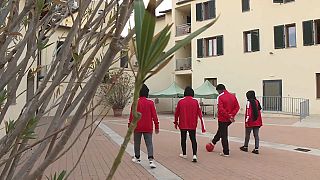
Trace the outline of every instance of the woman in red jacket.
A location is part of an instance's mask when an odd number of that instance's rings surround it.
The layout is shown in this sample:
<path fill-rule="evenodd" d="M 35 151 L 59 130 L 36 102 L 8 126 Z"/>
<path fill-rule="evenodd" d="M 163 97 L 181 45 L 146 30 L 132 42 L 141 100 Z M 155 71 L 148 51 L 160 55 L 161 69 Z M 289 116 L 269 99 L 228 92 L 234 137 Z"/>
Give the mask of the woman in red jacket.
<path fill-rule="evenodd" d="M 246 93 L 246 96 L 248 100 L 247 102 L 245 120 L 245 126 L 246 132 L 244 146 L 240 147 L 240 150 L 247 152 L 248 152 L 248 145 L 250 138 L 251 131 L 253 131 L 255 140 L 255 148 L 252 152 L 252 153 L 259 154 L 259 129 L 262 125 L 261 109 L 262 109 L 260 104 L 258 100 L 257 100 L 255 96 L 255 92 L 251 90 Z"/>
<path fill-rule="evenodd" d="M 194 92 L 192 88 L 187 86 L 184 92 L 184 98 L 179 101 L 176 108 L 175 115 L 175 120 L 174 122 L 176 130 L 179 127 L 181 134 L 181 142 L 182 154 L 180 154 L 180 157 L 185 159 L 187 158 L 186 151 L 186 144 L 187 133 L 188 131 L 189 135 L 192 145 L 193 153 L 193 162 L 197 162 L 197 151 L 196 130 L 198 121 L 198 117 L 200 118 L 202 127 L 202 133 L 205 133 L 205 128 L 204 123 L 202 117 L 202 113 L 199 104 L 197 100 L 193 98 L 194 96 Z"/>
<path fill-rule="evenodd" d="M 149 92 L 148 88 L 144 83 L 140 91 L 140 97 L 138 101 L 137 111 L 141 113 L 141 117 L 137 124 L 137 125 L 134 131 L 134 149 L 135 155 L 132 160 L 132 161 L 136 163 L 140 163 L 141 162 L 140 157 L 140 147 L 142 134 L 144 137 L 145 143 L 147 147 L 148 154 L 149 164 L 151 168 L 156 168 L 156 166 L 153 160 L 154 159 L 153 154 L 153 144 L 152 139 L 153 127 L 153 123 L 155 127 L 155 133 L 158 134 L 159 132 L 159 123 L 154 103 L 151 99 L 147 99 Z M 132 112 L 131 111 L 128 126 L 130 126 L 131 121 L 132 123 L 133 117 Z"/>

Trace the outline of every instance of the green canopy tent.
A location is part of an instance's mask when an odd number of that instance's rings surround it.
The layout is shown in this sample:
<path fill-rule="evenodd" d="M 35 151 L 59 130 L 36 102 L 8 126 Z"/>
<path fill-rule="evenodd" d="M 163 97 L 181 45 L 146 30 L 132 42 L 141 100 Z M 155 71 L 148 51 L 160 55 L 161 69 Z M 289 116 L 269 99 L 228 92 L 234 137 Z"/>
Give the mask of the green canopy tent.
<path fill-rule="evenodd" d="M 183 97 L 184 93 L 184 90 L 178 86 L 174 81 L 168 88 L 161 91 L 149 94 L 149 97 L 152 98 L 172 98 L 172 111 L 173 113 L 174 105 L 173 98 L 178 98 Z"/>
<path fill-rule="evenodd" d="M 213 114 L 215 118 L 214 109 L 214 103 L 206 104 L 205 105 L 202 101 L 202 98 L 207 99 L 217 99 L 218 95 L 218 93 L 215 88 L 207 79 L 200 87 L 194 90 L 195 94 L 194 98 L 201 98 L 200 103 L 200 104 L 202 108 L 203 113 L 206 114 L 206 107 L 208 107 L 212 106 L 213 110 Z"/>
<path fill-rule="evenodd" d="M 173 83 L 166 89 L 159 92 L 153 93 L 148 96 L 151 98 L 174 98 L 183 97 L 184 91 L 182 88 L 180 88 L 175 82 Z"/>
<path fill-rule="evenodd" d="M 197 98 L 214 99 L 216 99 L 218 95 L 218 92 L 217 92 L 215 87 L 207 80 L 200 86 L 200 87 L 194 90 L 195 96 Z"/>

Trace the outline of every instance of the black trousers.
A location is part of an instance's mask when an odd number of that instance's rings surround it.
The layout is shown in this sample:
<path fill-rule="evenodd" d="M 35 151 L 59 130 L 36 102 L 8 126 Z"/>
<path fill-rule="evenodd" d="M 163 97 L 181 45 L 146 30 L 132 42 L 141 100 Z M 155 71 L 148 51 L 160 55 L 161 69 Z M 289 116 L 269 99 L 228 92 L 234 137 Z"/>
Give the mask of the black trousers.
<path fill-rule="evenodd" d="M 186 145 L 187 133 L 188 131 L 189 135 L 192 145 L 193 153 L 193 155 L 197 155 L 197 147 L 196 134 L 196 130 L 180 130 L 181 134 L 181 146 L 183 154 L 184 155 L 186 155 Z"/>
<path fill-rule="evenodd" d="M 213 144 L 215 144 L 221 139 L 222 144 L 223 148 L 223 152 L 225 155 L 229 155 L 229 151 L 228 136 L 228 126 L 232 123 L 230 122 L 220 122 L 219 120 L 218 125 L 218 129 L 215 136 L 214 137 L 212 141 Z"/>

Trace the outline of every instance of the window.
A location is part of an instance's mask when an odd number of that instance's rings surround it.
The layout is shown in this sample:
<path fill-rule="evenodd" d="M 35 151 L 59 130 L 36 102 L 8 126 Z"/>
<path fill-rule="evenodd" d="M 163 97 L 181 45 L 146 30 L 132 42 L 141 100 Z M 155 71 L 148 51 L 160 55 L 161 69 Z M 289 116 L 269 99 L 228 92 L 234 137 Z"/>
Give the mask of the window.
<path fill-rule="evenodd" d="M 273 3 L 286 3 L 291 2 L 296 0 L 273 0 Z"/>
<path fill-rule="evenodd" d="M 320 73 L 316 73 L 316 97 L 319 98 L 320 98 Z"/>
<path fill-rule="evenodd" d="M 210 19 L 212 19 L 216 17 L 215 2 L 215 0 L 211 0 L 203 3 L 197 3 L 196 6 L 196 21 L 200 21 Z"/>
<path fill-rule="evenodd" d="M 214 36 L 216 37 L 212 37 L 203 39 L 198 39 L 197 42 L 197 50 L 198 54 L 197 57 L 200 58 L 205 57 L 218 56 L 223 55 L 223 36 Z"/>
<path fill-rule="evenodd" d="M 64 42 L 65 41 L 57 41 L 56 50 L 56 55 L 59 53 Z"/>
<path fill-rule="evenodd" d="M 207 81 L 208 80 L 212 85 L 216 87 L 217 85 L 217 78 L 205 78 L 204 81 Z"/>
<path fill-rule="evenodd" d="M 316 44 L 320 44 L 320 20 L 310 20 L 308 21 L 304 21 L 303 24 L 303 42 L 304 46 L 307 46 Z"/>
<path fill-rule="evenodd" d="M 295 24 L 289 24 L 291 25 L 287 25 L 285 26 L 286 30 L 286 47 L 296 47 L 296 29 Z"/>
<path fill-rule="evenodd" d="M 279 49 L 292 47 L 296 47 L 296 28 L 295 24 L 289 24 L 287 25 L 283 25 L 275 26 L 274 29 L 274 45 L 275 49 Z"/>
<path fill-rule="evenodd" d="M 121 53 L 120 57 L 121 55 L 120 60 L 120 67 L 123 68 L 128 68 L 128 61 L 129 57 L 128 56 L 128 52 L 126 51 L 121 51 Z"/>
<path fill-rule="evenodd" d="M 65 41 L 57 41 L 56 50 L 56 56 L 57 56 L 61 49 L 64 42 Z M 73 57 L 71 57 L 70 62 L 73 62 L 74 58 L 73 60 Z M 72 54 L 71 48 L 70 51 Z"/>
<path fill-rule="evenodd" d="M 245 31 L 243 34 L 244 40 L 244 51 L 247 52 L 253 52 L 260 51 L 259 33 L 259 30 L 253 30 L 249 31 Z"/>
<path fill-rule="evenodd" d="M 242 0 L 242 12 L 250 11 L 250 0 Z"/>

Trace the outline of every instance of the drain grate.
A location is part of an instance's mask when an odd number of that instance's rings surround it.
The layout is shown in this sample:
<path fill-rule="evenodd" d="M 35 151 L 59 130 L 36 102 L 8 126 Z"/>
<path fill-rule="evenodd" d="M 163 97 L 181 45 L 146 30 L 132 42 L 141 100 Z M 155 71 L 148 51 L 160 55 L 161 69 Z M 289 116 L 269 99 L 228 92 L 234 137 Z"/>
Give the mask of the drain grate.
<path fill-rule="evenodd" d="M 297 148 L 293 150 L 304 152 L 308 152 L 312 150 L 309 149 L 301 148 Z"/>

